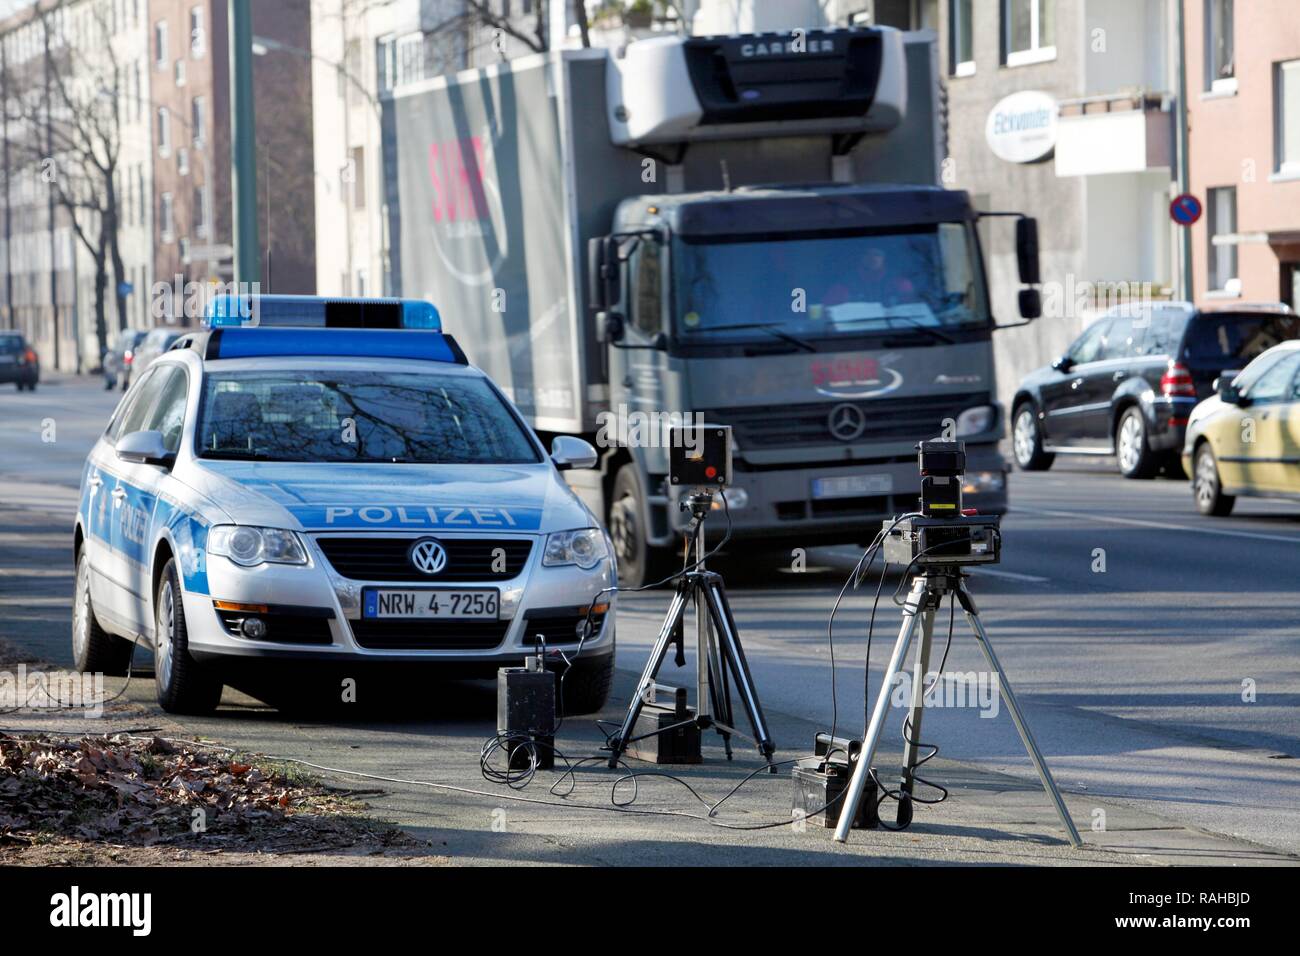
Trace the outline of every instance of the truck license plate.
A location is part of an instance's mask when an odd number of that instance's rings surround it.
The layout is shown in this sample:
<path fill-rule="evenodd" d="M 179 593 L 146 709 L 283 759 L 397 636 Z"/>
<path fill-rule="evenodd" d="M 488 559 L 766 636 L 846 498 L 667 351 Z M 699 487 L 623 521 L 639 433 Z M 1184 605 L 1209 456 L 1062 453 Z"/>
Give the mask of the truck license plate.
<path fill-rule="evenodd" d="M 388 619 L 467 619 L 496 620 L 499 615 L 499 591 L 492 589 L 365 589 L 362 614 L 365 618 Z"/>
<path fill-rule="evenodd" d="M 839 476 L 814 479 L 812 489 L 814 499 L 875 496 L 891 494 L 892 490 L 892 477 L 888 474 Z"/>

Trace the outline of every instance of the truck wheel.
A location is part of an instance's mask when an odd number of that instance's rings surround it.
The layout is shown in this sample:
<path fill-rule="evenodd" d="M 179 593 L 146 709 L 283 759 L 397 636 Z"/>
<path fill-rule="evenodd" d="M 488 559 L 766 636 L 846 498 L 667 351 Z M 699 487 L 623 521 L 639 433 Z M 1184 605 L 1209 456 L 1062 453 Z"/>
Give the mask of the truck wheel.
<path fill-rule="evenodd" d="M 168 560 L 161 576 L 155 602 L 155 673 L 158 703 L 169 713 L 194 714 L 212 713 L 220 702 L 223 685 L 204 670 L 188 653 L 188 635 L 179 579 L 174 560 Z"/>
<path fill-rule="evenodd" d="M 584 661 L 580 658 L 574 662 L 564 678 L 562 690 L 563 717 L 600 712 L 608 698 L 614 677 L 614 654 L 609 654 L 597 661 Z"/>
<path fill-rule="evenodd" d="M 90 565 L 88 556 L 83 549 L 76 566 L 72 634 L 74 665 L 78 671 L 85 673 L 102 673 L 107 676 L 122 676 L 127 673 L 134 647 L 132 642 L 108 633 L 100 626 L 94 611 L 90 590 Z"/>
<path fill-rule="evenodd" d="M 622 587 L 634 588 L 658 581 L 672 572 L 671 552 L 667 549 L 652 547 L 647 540 L 645 523 L 646 499 L 635 464 L 625 464 L 617 472 L 610 504 L 607 525 L 615 548 L 618 565 L 618 582 Z"/>
<path fill-rule="evenodd" d="M 1147 442 L 1145 417 L 1139 407 L 1133 405 L 1123 413 L 1116 430 L 1115 439 L 1117 461 L 1120 473 L 1126 478 L 1139 479 L 1151 477 L 1154 473 L 1156 466 L 1156 457 Z"/>
<path fill-rule="evenodd" d="M 1209 516 L 1226 516 L 1231 513 L 1235 504 L 1235 496 L 1224 495 L 1214 454 L 1208 442 L 1204 442 L 1197 448 L 1193 466 L 1194 470 L 1193 489 L 1198 510 L 1201 514 Z"/>
<path fill-rule="evenodd" d="M 1028 401 L 1016 407 L 1013 417 L 1013 452 L 1018 467 L 1025 471 L 1036 471 L 1049 469 L 1054 461 L 1056 455 L 1044 452 L 1041 433 L 1034 406 Z"/>

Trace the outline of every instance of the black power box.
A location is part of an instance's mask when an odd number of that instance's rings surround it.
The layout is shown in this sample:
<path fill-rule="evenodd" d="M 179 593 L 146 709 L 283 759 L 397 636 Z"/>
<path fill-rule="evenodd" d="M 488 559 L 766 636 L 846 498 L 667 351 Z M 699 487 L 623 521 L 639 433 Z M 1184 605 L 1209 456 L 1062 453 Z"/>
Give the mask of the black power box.
<path fill-rule="evenodd" d="M 801 815 L 813 825 L 831 828 L 837 827 L 851 775 L 851 765 L 838 761 L 825 761 L 820 758 L 803 758 L 792 770 L 793 789 L 792 812 Z M 879 826 L 878 805 L 879 797 L 874 779 L 868 776 L 853 824 L 853 829 L 875 829 Z"/>
<path fill-rule="evenodd" d="M 554 765 L 554 731 L 556 724 L 556 673 L 540 668 L 538 658 L 530 658 L 524 667 L 498 669 L 497 708 L 497 733 L 509 736 L 506 746 L 511 770 L 527 769 L 530 761 L 525 741 L 532 740 L 538 769 L 551 769 Z"/>
<path fill-rule="evenodd" d="M 626 754 L 631 757 L 656 764 L 698 764 L 702 762 L 700 727 L 695 721 L 695 709 L 687 706 L 685 688 L 677 688 L 674 694 L 674 702 L 671 707 L 649 701 L 643 708 L 633 729 L 633 741 L 627 745 Z"/>

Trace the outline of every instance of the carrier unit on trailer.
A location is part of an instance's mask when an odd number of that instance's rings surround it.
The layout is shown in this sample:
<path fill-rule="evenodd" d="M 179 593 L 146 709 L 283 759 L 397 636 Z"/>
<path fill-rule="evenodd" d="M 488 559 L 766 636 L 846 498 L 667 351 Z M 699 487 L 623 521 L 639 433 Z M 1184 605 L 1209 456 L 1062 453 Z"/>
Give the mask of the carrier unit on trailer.
<path fill-rule="evenodd" d="M 940 188 L 941 125 L 934 36 L 880 28 L 809 32 L 795 36 L 665 37 L 634 42 L 623 51 L 567 49 L 397 89 L 385 102 L 392 268 L 398 289 L 436 302 L 472 361 L 494 377 L 539 432 L 585 436 L 601 447 L 601 468 L 579 492 L 609 524 L 624 584 L 651 580 L 668 561 L 686 519 L 666 478 L 667 453 L 655 415 L 697 415 L 735 430 L 735 482 L 727 500 L 736 539 L 799 546 L 869 539 L 881 516 L 913 510 L 919 489 L 914 444 L 925 437 L 961 438 L 969 451 L 967 503 L 995 514 L 1006 508 L 1003 411 L 996 405 L 989 300 L 973 210 L 965 193 Z M 1037 283 L 1036 228 L 1022 216 L 1016 231 L 1022 282 Z M 1028 288 L 1021 295 L 1022 314 L 1037 316 L 1038 293 Z"/>

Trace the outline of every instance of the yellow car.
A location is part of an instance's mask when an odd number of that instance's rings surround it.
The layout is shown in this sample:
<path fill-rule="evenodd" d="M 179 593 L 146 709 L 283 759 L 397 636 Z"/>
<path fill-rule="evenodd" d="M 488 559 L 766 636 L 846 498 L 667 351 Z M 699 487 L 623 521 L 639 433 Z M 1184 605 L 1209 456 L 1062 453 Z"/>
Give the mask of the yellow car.
<path fill-rule="evenodd" d="M 1224 516 L 1231 512 L 1237 495 L 1246 495 L 1300 499 L 1300 340 L 1292 340 L 1268 349 L 1239 373 L 1225 372 L 1214 384 L 1216 395 L 1196 405 L 1189 420 L 1182 456 L 1183 468 L 1191 475 L 1195 503 L 1202 514 Z"/>

